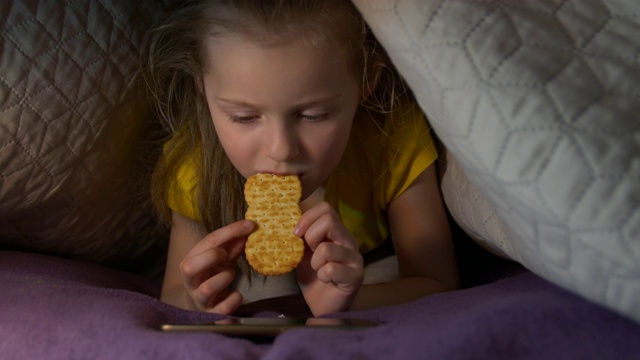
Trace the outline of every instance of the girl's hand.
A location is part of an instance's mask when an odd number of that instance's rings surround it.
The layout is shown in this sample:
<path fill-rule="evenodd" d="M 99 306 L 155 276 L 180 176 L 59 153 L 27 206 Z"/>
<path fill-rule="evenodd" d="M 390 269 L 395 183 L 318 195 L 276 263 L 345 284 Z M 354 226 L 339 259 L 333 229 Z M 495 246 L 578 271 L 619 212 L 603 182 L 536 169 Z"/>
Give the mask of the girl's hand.
<path fill-rule="evenodd" d="M 356 240 L 344 226 L 335 210 L 328 203 L 324 202 L 311 208 L 302 215 L 295 230 L 296 235 L 304 238 L 308 246 L 305 250 L 305 254 L 297 270 L 298 281 L 306 301 L 315 316 L 348 310 L 359 290 L 362 284 L 364 276 L 363 259 L 358 250 L 358 244 Z"/>
<path fill-rule="evenodd" d="M 207 235 L 192 248 L 181 262 L 179 266 L 187 302 L 195 310 L 224 314 L 233 314 L 242 303 L 242 295 L 236 291 L 230 291 L 228 288 L 236 278 L 235 267 L 237 258 L 242 254 L 248 234 L 252 231 L 254 224 L 250 221 L 243 220 L 221 228 Z"/>

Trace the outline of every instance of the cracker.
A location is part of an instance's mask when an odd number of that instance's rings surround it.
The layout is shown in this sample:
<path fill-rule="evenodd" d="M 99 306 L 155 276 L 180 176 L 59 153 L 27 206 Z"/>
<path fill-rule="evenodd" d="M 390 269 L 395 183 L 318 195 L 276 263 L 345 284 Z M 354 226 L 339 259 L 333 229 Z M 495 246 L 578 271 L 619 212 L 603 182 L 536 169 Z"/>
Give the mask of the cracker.
<path fill-rule="evenodd" d="M 304 253 L 304 243 L 302 239 L 294 235 L 293 231 L 302 213 L 299 204 L 302 189 L 298 177 L 293 175 L 281 176 L 270 174 L 257 174 L 248 178 L 245 185 L 244 194 L 248 207 L 244 217 L 257 223 L 257 228 L 249 235 L 245 248 L 245 254 L 248 262 L 258 273 L 269 276 L 283 275 L 293 270 L 300 262 Z"/>

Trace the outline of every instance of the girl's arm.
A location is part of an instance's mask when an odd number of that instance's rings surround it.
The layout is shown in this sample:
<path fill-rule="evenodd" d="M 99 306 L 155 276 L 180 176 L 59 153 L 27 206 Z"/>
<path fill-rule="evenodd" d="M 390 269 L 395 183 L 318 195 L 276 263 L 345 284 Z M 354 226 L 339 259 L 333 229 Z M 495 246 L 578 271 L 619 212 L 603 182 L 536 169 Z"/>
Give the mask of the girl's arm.
<path fill-rule="evenodd" d="M 235 264 L 237 257 L 241 255 L 246 238 L 253 228 L 253 223 L 249 221 L 240 221 L 229 225 L 207 234 L 199 223 L 173 211 L 172 216 L 173 221 L 171 231 L 167 262 L 161 296 L 162 301 L 184 309 L 206 311 L 227 314 L 233 313 L 242 303 L 242 296 L 237 292 L 228 290 L 229 285 L 235 280 Z"/>
<path fill-rule="evenodd" d="M 459 282 L 452 237 L 437 181 L 436 168 L 434 163 L 420 175 L 416 179 L 404 193 L 390 204 L 388 211 L 391 233 L 398 261 L 399 279 L 388 283 L 367 285 L 362 286 L 351 308 L 352 310 L 372 308 L 412 301 L 429 294 L 458 289 Z"/>
<path fill-rule="evenodd" d="M 161 295 L 161 301 L 182 308 L 189 308 L 180 270 L 180 264 L 187 254 L 196 243 L 203 238 L 206 234 L 203 228 L 197 222 L 182 215 L 176 212 L 172 212 L 172 222 L 169 245 Z"/>

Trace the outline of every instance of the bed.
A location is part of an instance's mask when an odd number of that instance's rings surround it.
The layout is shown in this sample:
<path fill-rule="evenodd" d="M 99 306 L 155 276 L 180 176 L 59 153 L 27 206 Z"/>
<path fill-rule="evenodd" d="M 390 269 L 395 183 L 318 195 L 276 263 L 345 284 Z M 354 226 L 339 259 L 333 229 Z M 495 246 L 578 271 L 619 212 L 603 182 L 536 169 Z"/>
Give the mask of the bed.
<path fill-rule="evenodd" d="M 0 280 L 5 289 L 0 295 L 0 348 L 5 359 L 331 359 L 486 359 L 615 359 L 632 358 L 638 355 L 640 331 L 636 323 L 560 288 L 522 268 L 503 268 L 494 273 L 500 276 L 459 291 L 432 296 L 411 303 L 368 311 L 337 314 L 332 316 L 376 320 L 384 324 L 364 330 L 293 329 L 274 338 L 238 338 L 212 333 L 168 333 L 158 330 L 163 323 L 205 322 L 219 320 L 222 316 L 180 310 L 157 301 L 158 289 L 143 278 L 101 266 L 32 253 L 1 251 L 0 256 Z M 305 308 L 297 298 L 287 297 L 260 302 L 242 309 L 244 315 L 265 317 L 305 315 Z"/>
<path fill-rule="evenodd" d="M 537 359 L 544 358 L 623 359 L 640 357 L 640 90 L 640 7 L 635 0 L 511 0 L 353 0 L 413 90 L 437 137 L 444 143 L 442 192 L 451 217 L 463 288 L 431 296 L 409 303 L 366 311 L 333 314 L 329 317 L 370 319 L 382 324 L 365 330 L 296 329 L 268 338 L 232 337 L 210 333 L 169 333 L 159 330 L 162 323 L 209 322 L 224 316 L 180 310 L 157 300 L 166 244 L 166 230 L 157 225 L 146 196 L 149 174 L 158 150 L 154 145 L 157 129 L 138 76 L 139 52 L 146 31 L 163 18 L 176 0 L 126 2 L 114 0 L 64 2 L 49 0 L 4 1 L 0 8 L 0 279 L 0 349 L 4 359 L 286 359 L 290 358 L 473 359 Z M 285 296 L 244 305 L 237 315 L 251 317 L 306 316 L 309 311 L 298 296 Z"/>

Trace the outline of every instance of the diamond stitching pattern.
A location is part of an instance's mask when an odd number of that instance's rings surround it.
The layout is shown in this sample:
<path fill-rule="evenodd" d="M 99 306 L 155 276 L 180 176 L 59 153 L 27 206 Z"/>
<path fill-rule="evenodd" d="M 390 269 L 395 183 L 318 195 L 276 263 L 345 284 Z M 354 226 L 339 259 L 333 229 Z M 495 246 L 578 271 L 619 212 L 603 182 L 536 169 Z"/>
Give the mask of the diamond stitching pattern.
<path fill-rule="evenodd" d="M 632 0 L 493 1 L 444 0 L 427 4 L 418 0 L 354 0 L 413 89 L 435 130 L 458 160 L 468 177 L 491 203 L 496 214 L 506 226 L 505 238 L 482 239 L 551 281 L 640 321 L 640 117 L 640 93 L 640 40 L 635 34 L 640 32 L 640 4 Z M 477 234 L 490 234 L 486 229 L 469 229 Z"/>
<path fill-rule="evenodd" d="M 15 1 L 1 7 L 0 15 L 4 20 L 0 28 L 0 180 L 0 246 L 45 252 L 102 263 L 116 263 L 135 258 L 151 246 L 160 234 L 148 209 L 140 207 L 140 194 L 144 194 L 148 179 L 140 167 L 142 160 L 137 157 L 143 126 L 152 118 L 135 85 L 139 64 L 138 52 L 144 34 L 159 17 L 169 1 L 127 2 L 112 0 L 61 2 L 53 0 Z"/>

